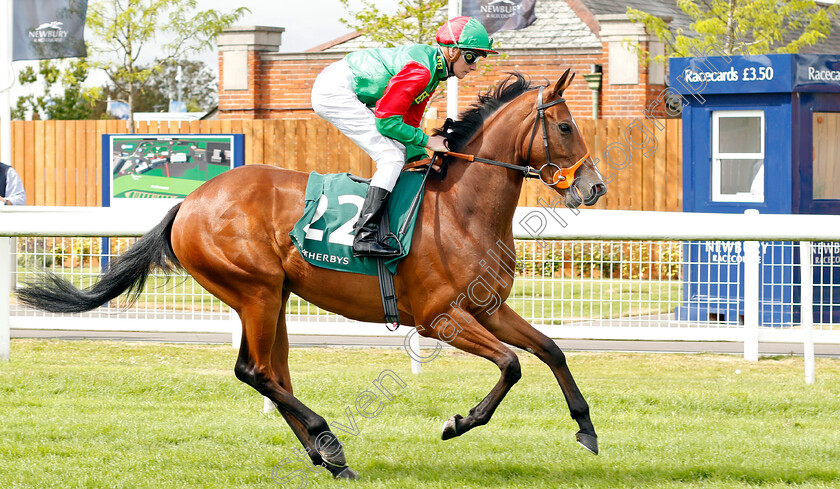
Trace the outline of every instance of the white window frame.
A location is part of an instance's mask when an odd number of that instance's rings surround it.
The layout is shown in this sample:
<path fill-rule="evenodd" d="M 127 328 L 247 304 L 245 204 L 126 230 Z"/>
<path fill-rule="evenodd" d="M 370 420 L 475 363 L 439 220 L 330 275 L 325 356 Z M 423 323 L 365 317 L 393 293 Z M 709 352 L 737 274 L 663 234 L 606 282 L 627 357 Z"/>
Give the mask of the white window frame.
<path fill-rule="evenodd" d="M 712 113 L 712 176 L 711 181 L 712 201 L 717 202 L 764 202 L 764 192 L 760 195 L 755 195 L 746 192 L 734 194 L 720 194 L 721 174 L 721 168 L 720 159 L 751 159 L 761 159 L 766 167 L 765 152 L 765 115 L 764 110 L 719 110 Z M 722 153 L 718 151 L 719 145 L 719 121 L 721 117 L 727 118 L 736 117 L 758 117 L 760 121 L 760 153 Z"/>

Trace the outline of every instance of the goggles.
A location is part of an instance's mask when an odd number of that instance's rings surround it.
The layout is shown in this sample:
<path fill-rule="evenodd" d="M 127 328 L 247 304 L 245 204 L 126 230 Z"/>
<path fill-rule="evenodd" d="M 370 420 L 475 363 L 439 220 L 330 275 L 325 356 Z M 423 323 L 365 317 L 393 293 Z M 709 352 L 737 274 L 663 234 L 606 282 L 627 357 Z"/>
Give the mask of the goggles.
<path fill-rule="evenodd" d="M 482 52 L 477 51 L 462 49 L 461 52 L 464 60 L 466 64 L 471 65 L 477 63 L 478 59 L 485 56 Z"/>

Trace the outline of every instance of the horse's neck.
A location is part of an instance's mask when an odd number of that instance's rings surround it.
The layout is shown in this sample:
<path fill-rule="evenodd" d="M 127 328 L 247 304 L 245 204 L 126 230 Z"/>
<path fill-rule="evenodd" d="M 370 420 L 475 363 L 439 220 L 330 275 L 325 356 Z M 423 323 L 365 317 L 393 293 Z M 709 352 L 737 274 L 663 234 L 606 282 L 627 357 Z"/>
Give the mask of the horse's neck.
<path fill-rule="evenodd" d="M 452 203 L 458 213 L 472 224 L 497 230 L 501 238 L 509 232 L 522 187 L 523 179 L 522 175 L 513 170 L 484 163 L 459 161 L 450 168 L 452 181 L 456 181 L 450 192 Z M 482 158 L 509 163 L 516 163 L 517 136 L 509 127 L 505 128 L 500 120 L 498 124 L 488 124 L 466 145 L 461 152 L 478 156 Z"/>

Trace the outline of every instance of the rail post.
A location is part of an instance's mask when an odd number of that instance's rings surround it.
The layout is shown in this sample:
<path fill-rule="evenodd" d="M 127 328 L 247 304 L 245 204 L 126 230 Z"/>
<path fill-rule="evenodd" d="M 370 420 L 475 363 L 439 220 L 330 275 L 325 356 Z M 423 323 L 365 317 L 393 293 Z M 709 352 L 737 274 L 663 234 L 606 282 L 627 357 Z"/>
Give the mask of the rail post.
<path fill-rule="evenodd" d="M 419 334 L 413 334 L 409 339 L 409 346 L 412 351 L 416 352 L 420 352 L 420 347 Z M 422 370 L 422 363 L 412 355 L 411 360 L 411 368 L 413 374 L 420 374 Z"/>
<path fill-rule="evenodd" d="M 803 241 L 799 243 L 801 286 L 800 292 L 801 314 L 801 326 L 803 337 L 803 348 L 804 358 L 805 380 L 807 384 L 813 384 L 815 381 L 815 359 L 813 331 L 813 283 L 812 279 L 813 275 L 812 268 L 812 249 L 811 242 L 807 241 Z"/>
<path fill-rule="evenodd" d="M 10 242 L 12 238 L 4 237 L 0 237 L 0 361 L 6 362 L 10 360 L 10 311 L 9 305 L 11 290 L 11 279 L 12 275 L 11 260 L 12 259 Z"/>
<path fill-rule="evenodd" d="M 760 244 L 756 241 L 746 241 L 744 245 L 744 359 L 750 361 L 758 361 L 758 343 L 759 297 L 759 254 Z"/>
<path fill-rule="evenodd" d="M 758 361 L 758 355 L 759 287 L 760 242 L 756 241 L 744 241 L 744 359 L 750 361 Z M 759 211 L 751 209 L 744 212 L 749 216 L 757 216 Z"/>

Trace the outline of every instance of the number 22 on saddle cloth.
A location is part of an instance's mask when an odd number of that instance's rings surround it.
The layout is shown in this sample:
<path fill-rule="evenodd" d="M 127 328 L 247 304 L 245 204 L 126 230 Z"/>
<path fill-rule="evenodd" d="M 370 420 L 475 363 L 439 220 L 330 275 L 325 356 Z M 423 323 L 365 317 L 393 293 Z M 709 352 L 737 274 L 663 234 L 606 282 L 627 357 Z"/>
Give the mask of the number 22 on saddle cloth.
<path fill-rule="evenodd" d="M 354 180 L 346 173 L 323 175 L 312 171 L 307 184 L 304 212 L 289 234 L 298 250 L 307 262 L 316 266 L 329 269 L 377 276 L 376 259 L 354 257 L 352 246 L 354 234 L 353 227 L 357 220 L 368 189 L 368 184 Z M 396 235 L 407 218 L 412 201 L 423 183 L 423 172 L 402 172 L 387 204 L 391 230 Z M 396 236 L 400 244 L 396 246 L 391 237 L 391 245 L 402 249 L 404 254 L 386 261 L 387 268 L 394 274 L 400 260 L 408 254 L 418 212 L 414 212 L 405 234 Z"/>

